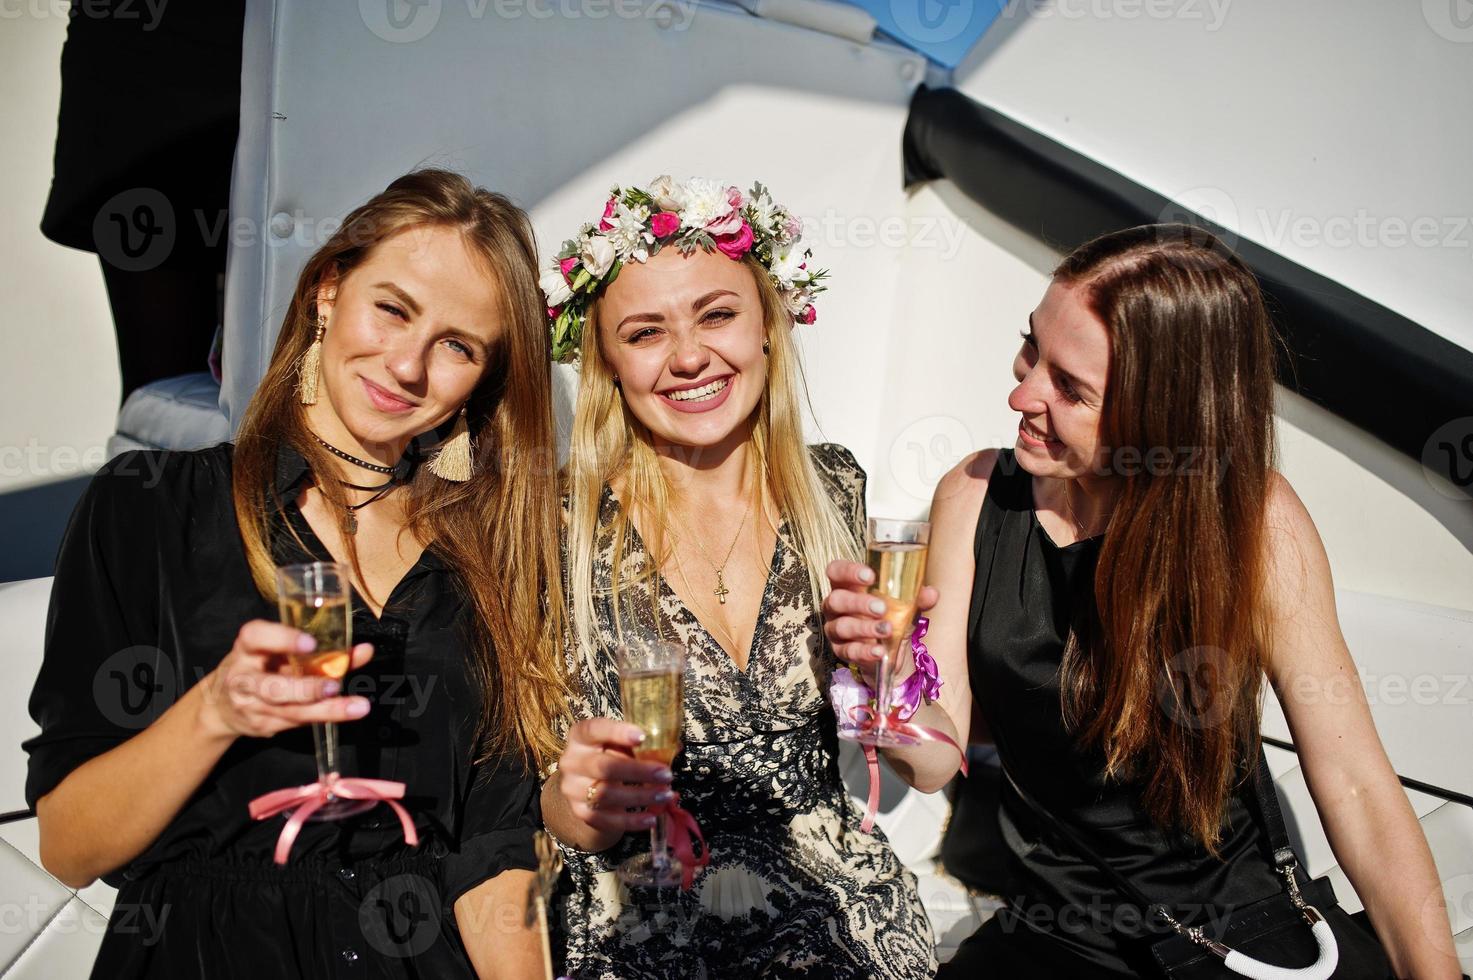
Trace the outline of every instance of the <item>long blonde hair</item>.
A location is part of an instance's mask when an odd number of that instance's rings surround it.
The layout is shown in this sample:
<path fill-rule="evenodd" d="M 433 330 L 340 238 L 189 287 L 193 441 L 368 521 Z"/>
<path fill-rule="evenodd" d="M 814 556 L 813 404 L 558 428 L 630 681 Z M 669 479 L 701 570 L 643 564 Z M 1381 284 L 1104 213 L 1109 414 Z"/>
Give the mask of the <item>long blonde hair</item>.
<path fill-rule="evenodd" d="M 318 286 L 331 271 L 341 280 L 384 240 L 411 227 L 438 226 L 459 230 L 469 250 L 483 259 L 497 286 L 506 328 L 467 404 L 468 423 L 475 440 L 475 476 L 465 484 L 448 482 L 420 467 L 407 487 L 407 528 L 422 540 L 432 541 L 455 573 L 474 614 L 472 666 L 483 692 L 480 728 L 483 756 L 516 755 L 543 766 L 561 751 L 553 725 L 567 709 L 566 678 L 557 646 L 565 616 L 559 583 L 557 503 L 549 348 L 542 297 L 537 284 L 537 251 L 529 218 L 505 197 L 476 187 L 459 174 L 423 169 L 404 176 L 348 215 L 336 233 L 309 259 L 301 273 L 264 377 L 248 406 L 236 442 L 233 459 L 234 507 L 254 582 L 265 598 L 275 598 L 271 529 L 286 524 L 274 484 L 277 447 L 285 443 L 299 451 L 315 474 L 334 473 L 334 460 L 310 434 L 305 411 L 294 391 L 299 362 L 314 338 Z M 333 513 L 345 513 L 346 495 L 335 479 L 315 481 Z M 353 535 L 343 534 L 351 566 L 362 576 Z"/>
<path fill-rule="evenodd" d="M 581 376 L 564 479 L 569 498 L 566 584 L 573 638 L 584 658 L 592 658 L 599 648 L 593 560 L 599 537 L 598 512 L 604 484 L 622 476 L 623 505 L 611 529 L 615 559 L 609 594 L 618 620 L 631 512 L 662 516 L 669 513 L 671 494 L 649 430 L 630 412 L 615 387 L 613 374 L 598 342 L 598 301 L 592 307 L 580 350 Z M 823 487 L 804 442 L 801 405 L 806 401 L 806 385 L 792 331 L 794 321 L 764 268 L 748 255 L 741 260 L 757 284 L 763 313 L 768 379 L 754 412 L 749 448 L 757 465 L 758 491 L 769 495 L 778 513 L 786 518 L 793 544 L 807 567 L 815 609 L 828 590 L 824 568 L 831 559 L 858 557 L 858 544 L 834 496 Z M 651 584 L 669 554 L 662 523 L 657 523 L 644 535 L 651 559 L 640 572 Z"/>

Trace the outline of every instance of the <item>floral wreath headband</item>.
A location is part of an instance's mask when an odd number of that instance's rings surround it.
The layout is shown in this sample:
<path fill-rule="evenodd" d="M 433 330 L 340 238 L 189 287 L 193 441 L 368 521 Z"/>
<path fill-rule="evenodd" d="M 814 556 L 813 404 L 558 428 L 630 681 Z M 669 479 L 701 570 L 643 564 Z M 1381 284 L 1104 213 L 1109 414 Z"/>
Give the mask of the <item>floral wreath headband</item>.
<path fill-rule="evenodd" d="M 598 225 L 585 224 L 576 238 L 567 240 L 539 281 L 547 302 L 553 360 L 565 363 L 577 363 L 589 307 L 602 288 L 614 281 L 626 261 L 643 262 L 671 243 L 687 256 L 698 247 L 738 260 L 750 252 L 764 267 L 796 322 L 810 325 L 817 318 L 812 299 L 823 290 L 827 270 L 809 271 L 810 249 L 801 244 L 802 222 L 784 207 L 773 202 L 767 188 L 756 182 L 745 198 L 737 188 L 699 177 L 678 184 L 668 176 L 659 176 L 646 188 L 614 186 Z"/>

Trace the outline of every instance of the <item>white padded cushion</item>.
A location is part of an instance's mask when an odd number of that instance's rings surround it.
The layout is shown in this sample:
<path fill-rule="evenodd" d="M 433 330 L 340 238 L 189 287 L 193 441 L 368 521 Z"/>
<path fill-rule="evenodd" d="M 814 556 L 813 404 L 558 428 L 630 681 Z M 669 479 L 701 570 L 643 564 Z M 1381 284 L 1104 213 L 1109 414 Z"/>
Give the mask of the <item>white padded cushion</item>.
<path fill-rule="evenodd" d="M 109 459 L 131 449 L 159 449 L 188 450 L 213 446 L 230 438 L 230 427 L 219 406 L 220 387 L 208 372 L 200 372 L 165 379 L 145 385 L 131 393 L 119 413 L 116 433 L 108 440 Z"/>
<path fill-rule="evenodd" d="M 32 685 L 39 672 L 43 649 L 45 619 L 52 579 L 48 577 L 0 584 L 0 635 L 5 638 L 7 669 L 13 682 L 0 687 L 0 724 L 3 728 L 3 736 L 0 740 L 0 812 L 25 809 L 24 790 L 26 774 L 26 755 L 20 748 L 21 743 L 39 731 L 29 716 L 27 705 Z"/>

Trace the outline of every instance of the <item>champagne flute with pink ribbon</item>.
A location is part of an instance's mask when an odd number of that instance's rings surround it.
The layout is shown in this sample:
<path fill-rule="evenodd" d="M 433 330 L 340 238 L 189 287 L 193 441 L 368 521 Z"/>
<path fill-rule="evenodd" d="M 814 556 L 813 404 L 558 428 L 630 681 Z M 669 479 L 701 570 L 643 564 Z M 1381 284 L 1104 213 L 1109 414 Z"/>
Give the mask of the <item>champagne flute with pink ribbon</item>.
<path fill-rule="evenodd" d="M 867 592 L 884 602 L 884 619 L 891 627 L 883 645 L 884 656 L 876 662 L 873 687 L 852 666 L 834 671 L 830 690 L 840 737 L 861 744 L 869 773 L 869 795 L 861 830 L 871 831 L 878 811 L 880 792 L 878 750 L 935 741 L 950 745 L 961 757 L 961 772 L 967 772 L 965 753 L 947 733 L 912 720 L 924 705 L 937 700 L 942 684 L 935 662 L 922 640 L 927 630 L 927 619 L 916 617 L 918 598 L 925 576 L 930 525 L 922 521 L 870 518 L 868 522 L 868 563 L 875 579 Z M 902 650 L 909 650 L 916 668 L 897 689 L 895 682 Z"/>
<path fill-rule="evenodd" d="M 344 567 L 333 562 L 316 562 L 278 567 L 276 575 L 280 621 L 313 637 L 317 645 L 311 653 L 282 656 L 277 672 L 289 676 L 312 676 L 343 679 L 351 667 L 352 636 L 351 588 Z M 275 863 L 284 864 L 303 822 L 340 820 L 365 811 L 382 802 L 388 803 L 398 814 L 407 840 L 412 846 L 419 842 L 412 821 L 397 800 L 403 796 L 405 784 L 384 780 L 344 778 L 339 771 L 337 726 L 331 722 L 312 725 L 318 782 L 276 791 L 251 800 L 250 813 L 258 820 L 285 813 L 288 818 L 278 841 Z"/>
<path fill-rule="evenodd" d="M 646 736 L 634 751 L 636 759 L 672 765 L 682 746 L 685 647 L 659 639 L 628 640 L 616 649 L 624 720 L 641 728 Z M 619 869 L 619 877 L 629 885 L 690 887 L 695 872 L 709 861 L 699 828 L 690 814 L 679 806 L 677 799 L 651 810 L 657 818 L 650 831 L 650 852 L 629 858 Z M 699 854 L 693 847 L 699 842 Z"/>
<path fill-rule="evenodd" d="M 899 666 L 899 655 L 915 624 L 917 598 L 925 578 L 930 524 L 922 521 L 870 518 L 868 522 L 868 563 L 876 579 L 868 591 L 887 606 L 883 617 L 890 627 L 890 633 L 883 643 L 884 655 L 875 665 L 874 699 L 865 725 L 841 731 L 843 736 L 868 746 L 889 747 L 918 744 L 919 739 L 895 725 L 888 709 L 893 699 L 894 679 Z"/>

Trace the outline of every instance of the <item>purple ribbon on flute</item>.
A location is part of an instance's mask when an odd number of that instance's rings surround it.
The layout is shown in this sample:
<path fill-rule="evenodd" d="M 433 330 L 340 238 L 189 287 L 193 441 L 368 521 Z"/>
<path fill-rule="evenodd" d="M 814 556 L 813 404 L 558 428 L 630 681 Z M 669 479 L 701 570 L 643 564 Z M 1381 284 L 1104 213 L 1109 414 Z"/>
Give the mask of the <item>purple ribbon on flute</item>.
<path fill-rule="evenodd" d="M 926 617 L 918 617 L 910 640 L 916 670 L 892 692 L 891 704 L 883 716 L 875 703 L 874 691 L 850 668 L 836 670 L 831 681 L 831 696 L 839 724 L 840 734 L 850 738 L 867 734 L 881 728 L 922 741 L 936 741 L 952 746 L 961 757 L 961 771 L 965 776 L 968 771 L 966 753 L 953 739 L 942 732 L 910 721 L 922 703 L 936 700 L 943 684 L 935 661 L 922 641 L 930 623 Z M 871 745 L 862 745 L 869 773 L 869 791 L 866 813 L 860 828 L 866 833 L 872 830 L 880 799 L 880 774 L 877 749 Z"/>
<path fill-rule="evenodd" d="M 249 812 L 254 819 L 263 820 L 287 811 L 292 811 L 278 839 L 274 855 L 275 864 L 284 865 L 303 824 L 320 808 L 335 798 L 354 800 L 371 800 L 388 804 L 400 819 L 406 843 L 417 847 L 419 840 L 414 824 L 405 808 L 397 802 L 405 793 L 405 784 L 395 781 L 359 778 L 345 778 L 332 773 L 325 782 L 316 782 L 266 793 L 250 801 Z"/>

